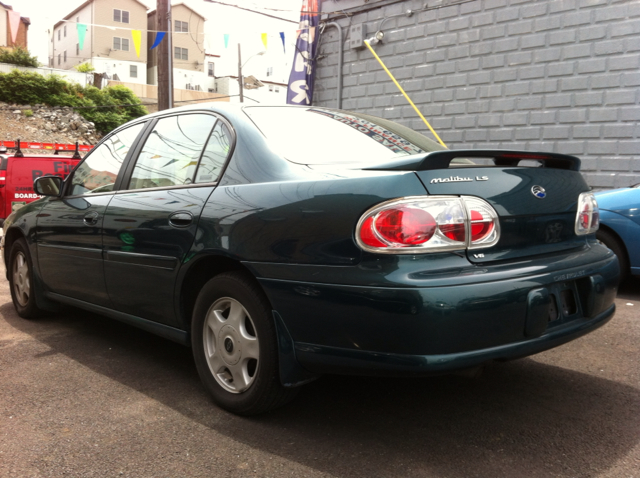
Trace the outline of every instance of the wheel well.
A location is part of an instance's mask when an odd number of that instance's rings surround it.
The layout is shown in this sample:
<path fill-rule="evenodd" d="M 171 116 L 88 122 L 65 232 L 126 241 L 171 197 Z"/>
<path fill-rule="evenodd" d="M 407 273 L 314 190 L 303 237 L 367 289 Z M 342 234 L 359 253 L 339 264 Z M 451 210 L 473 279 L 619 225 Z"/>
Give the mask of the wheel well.
<path fill-rule="evenodd" d="M 8 262 L 10 258 L 11 250 L 13 243 L 17 240 L 25 237 L 20 230 L 13 228 L 8 230 L 4 239 L 4 254 L 5 270 L 9 270 Z"/>
<path fill-rule="evenodd" d="M 605 225 L 601 224 L 600 223 L 599 229 L 614 236 L 615 239 L 625 255 L 627 261 L 629 257 L 625 242 L 624 242 L 616 231 Z"/>
<path fill-rule="evenodd" d="M 190 269 L 182 284 L 180 303 L 181 311 L 185 325 L 190 333 L 193 311 L 197 297 L 204 284 L 214 277 L 222 273 L 233 271 L 242 271 L 262 289 L 254 275 L 243 265 L 238 261 L 222 256 L 212 256 L 203 257 L 194 265 Z"/>

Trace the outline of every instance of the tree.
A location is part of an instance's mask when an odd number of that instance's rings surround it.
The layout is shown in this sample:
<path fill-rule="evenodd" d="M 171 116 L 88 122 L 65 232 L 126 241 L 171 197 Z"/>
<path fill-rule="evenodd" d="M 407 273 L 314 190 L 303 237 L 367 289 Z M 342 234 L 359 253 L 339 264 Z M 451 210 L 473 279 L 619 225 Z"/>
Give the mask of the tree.
<path fill-rule="evenodd" d="M 5 63 L 28 67 L 32 67 L 36 68 L 40 66 L 36 56 L 31 56 L 29 51 L 19 46 L 12 49 L 0 49 L 0 63 Z"/>
<path fill-rule="evenodd" d="M 84 63 L 74 66 L 74 69 L 79 72 L 83 73 L 87 73 L 94 72 L 95 68 L 89 63 L 88 62 L 84 62 Z"/>

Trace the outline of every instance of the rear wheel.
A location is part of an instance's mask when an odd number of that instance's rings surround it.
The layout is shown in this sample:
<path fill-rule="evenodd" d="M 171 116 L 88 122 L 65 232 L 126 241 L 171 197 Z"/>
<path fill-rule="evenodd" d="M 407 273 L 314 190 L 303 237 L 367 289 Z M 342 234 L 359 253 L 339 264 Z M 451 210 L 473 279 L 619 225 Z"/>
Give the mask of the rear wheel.
<path fill-rule="evenodd" d="M 28 247 L 25 240 L 21 238 L 14 242 L 11 249 L 9 267 L 9 278 L 11 294 L 13 303 L 16 310 L 21 317 L 30 319 L 40 317 L 44 312 L 37 305 L 36 301 L 32 263 Z"/>
<path fill-rule="evenodd" d="M 622 282 L 628 277 L 630 270 L 629 260 L 627 254 L 626 249 L 623 244 L 617 236 L 608 230 L 599 229 L 596 233 L 597 240 L 613 251 L 616 255 L 618 259 L 620 267 L 620 282 Z"/>
<path fill-rule="evenodd" d="M 197 297 L 192 324 L 192 344 L 195 362 L 201 379 L 217 404 L 224 409 L 240 415 L 253 415 L 271 410 L 285 404 L 296 395 L 297 389 L 286 388 L 281 385 L 279 377 L 277 338 L 269 304 L 261 289 L 245 274 L 238 272 L 229 272 L 215 277 L 205 284 Z"/>

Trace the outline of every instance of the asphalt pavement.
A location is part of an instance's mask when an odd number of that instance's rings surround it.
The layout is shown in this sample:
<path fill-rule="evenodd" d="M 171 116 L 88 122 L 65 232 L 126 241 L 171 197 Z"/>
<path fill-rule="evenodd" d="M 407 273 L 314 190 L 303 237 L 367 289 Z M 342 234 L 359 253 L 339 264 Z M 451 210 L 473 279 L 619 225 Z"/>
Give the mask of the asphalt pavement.
<path fill-rule="evenodd" d="M 6 280 L 0 278 L 0 477 L 368 477 L 604 477 L 619 478 L 640 477 L 640 280 L 634 278 L 621 286 L 614 319 L 596 332 L 553 350 L 513 362 L 491 364 L 477 377 L 449 376 L 412 380 L 341 377 L 325 377 L 302 388 L 297 398 L 285 408 L 257 418 L 240 418 L 219 409 L 211 402 L 198 378 L 189 349 L 103 317 L 72 309 L 63 314 L 34 321 L 19 319 L 12 305 Z"/>

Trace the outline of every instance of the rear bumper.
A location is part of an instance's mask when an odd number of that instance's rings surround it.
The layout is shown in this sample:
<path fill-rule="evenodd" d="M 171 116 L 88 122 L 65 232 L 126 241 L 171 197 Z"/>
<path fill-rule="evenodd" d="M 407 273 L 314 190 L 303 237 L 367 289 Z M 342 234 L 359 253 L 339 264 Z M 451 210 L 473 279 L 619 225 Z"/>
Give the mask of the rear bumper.
<path fill-rule="evenodd" d="M 529 356 L 553 348 L 573 340 L 594 330 L 608 322 L 614 315 L 616 305 L 611 305 L 607 310 L 593 318 L 558 328 L 540 337 L 495 347 L 458 353 L 433 355 L 415 355 L 393 354 L 321 346 L 303 343 L 295 343 L 295 351 L 298 362 L 307 370 L 313 373 L 322 374 L 328 373 L 339 374 L 383 376 L 421 376 L 442 373 L 474 367 L 494 360 L 509 360 Z"/>
<path fill-rule="evenodd" d="M 287 278 L 275 279 L 257 275 L 274 309 L 279 315 L 291 338 L 297 361 L 307 370 L 316 373 L 351 373 L 373 375 L 393 373 L 426 374 L 471 367 L 491 360 L 516 358 L 534 354 L 572 340 L 606 323 L 614 314 L 619 271 L 617 259 L 609 250 L 596 244 L 572 254 L 524 262 L 519 265 L 475 266 L 461 272 L 455 269 L 447 276 L 442 269 L 415 271 L 406 270 L 412 265 L 422 268 L 430 262 L 419 263 L 411 257 L 403 258 L 387 271 L 384 264 L 377 268 L 360 266 L 356 268 L 318 268 L 316 276 L 322 279 L 322 283 L 295 281 L 290 270 Z M 370 271 L 378 277 L 397 279 L 387 286 L 365 284 Z M 341 276 L 344 281 L 352 279 L 352 284 L 336 284 Z M 300 275 L 309 277 L 310 271 L 307 267 Z M 262 271 L 279 272 L 265 266 Z"/>

